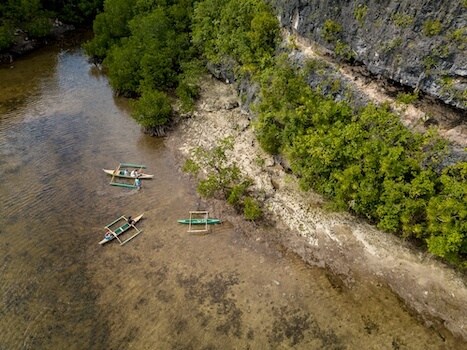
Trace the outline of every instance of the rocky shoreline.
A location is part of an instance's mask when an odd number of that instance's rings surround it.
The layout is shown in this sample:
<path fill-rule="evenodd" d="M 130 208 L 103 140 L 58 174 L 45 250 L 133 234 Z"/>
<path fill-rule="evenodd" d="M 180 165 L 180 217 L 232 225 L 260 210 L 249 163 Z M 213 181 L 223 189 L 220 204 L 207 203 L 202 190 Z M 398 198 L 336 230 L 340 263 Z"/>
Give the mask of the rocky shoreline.
<path fill-rule="evenodd" d="M 4 52 L 0 52 L 0 63 L 12 63 L 17 58 L 25 55 L 45 45 L 62 41 L 67 39 L 67 33 L 74 37 L 72 38 L 78 37 L 76 28 L 72 25 L 65 24 L 55 19 L 52 23 L 52 28 L 48 37 L 40 39 L 31 39 L 27 33 L 18 29 L 15 33 L 14 44 L 9 49 Z"/>
<path fill-rule="evenodd" d="M 179 120 L 176 127 L 167 139 L 167 144 L 176 154 L 181 166 L 192 148 L 197 146 L 210 147 L 219 139 L 229 136 L 235 137 L 235 147 L 231 157 L 239 166 L 244 174 L 254 179 L 255 193 L 264 204 L 265 218 L 275 229 L 271 230 L 241 219 L 226 207 L 221 208 L 223 218 L 235 223 L 236 227 L 252 238 L 282 245 L 296 253 L 310 265 L 325 268 L 332 272 L 331 282 L 340 288 L 359 288 L 364 284 L 369 293 L 376 288 L 387 288 L 397 295 L 406 306 L 423 320 L 427 326 L 436 328 L 440 334 L 446 330 L 467 342 L 467 314 L 464 309 L 467 299 L 466 276 L 445 265 L 434 257 L 393 236 L 380 231 L 374 227 L 345 213 L 331 213 L 323 209 L 324 200 L 314 193 L 304 193 L 299 190 L 296 179 L 271 157 L 263 152 L 256 141 L 248 115 L 241 109 L 235 86 L 226 84 L 214 78 L 209 78 L 202 83 L 202 96 L 194 113 Z"/>

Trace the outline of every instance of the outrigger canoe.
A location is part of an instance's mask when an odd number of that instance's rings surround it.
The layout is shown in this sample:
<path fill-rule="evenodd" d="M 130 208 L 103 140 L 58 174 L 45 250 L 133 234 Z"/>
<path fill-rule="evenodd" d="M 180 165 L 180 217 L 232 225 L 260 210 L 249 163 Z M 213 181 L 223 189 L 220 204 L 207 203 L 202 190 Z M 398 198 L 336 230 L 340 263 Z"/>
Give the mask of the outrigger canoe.
<path fill-rule="evenodd" d="M 202 211 L 189 211 L 190 216 L 189 219 L 184 219 L 178 220 L 178 223 L 183 224 L 189 225 L 188 232 L 193 233 L 209 232 L 208 225 L 219 224 L 222 222 L 218 219 L 209 218 L 209 212 L 204 210 Z M 196 229 L 191 227 L 198 226 Z"/>
<path fill-rule="evenodd" d="M 104 172 L 112 176 L 112 177 L 109 183 L 111 185 L 123 187 L 133 188 L 137 188 L 139 187 L 137 182 L 142 179 L 151 179 L 155 176 L 141 172 L 143 171 L 141 170 L 147 167 L 144 165 L 128 163 L 120 163 L 116 169 L 103 169 Z M 116 182 L 113 180 L 116 178 L 121 178 L 130 179 L 134 180 L 134 183 Z M 132 168 L 138 172 L 138 176 L 132 176 L 128 169 L 128 168 Z"/>
<path fill-rule="evenodd" d="M 118 177 L 125 178 L 129 178 L 133 179 L 136 177 L 129 175 L 131 174 L 126 175 L 120 171 L 117 172 L 117 170 L 109 169 L 103 169 L 104 172 L 108 174 L 113 176 L 114 175 Z M 149 174 L 138 172 L 138 178 L 141 179 L 151 179 L 155 176 Z"/>
<path fill-rule="evenodd" d="M 135 176 L 131 176 L 131 170 L 128 170 L 128 168 L 133 169 L 138 171 L 138 176 L 136 176 L 140 179 L 151 179 L 155 176 L 143 172 L 143 169 L 147 167 L 144 165 L 128 163 L 120 163 L 116 169 L 103 169 L 104 172 L 112 176 L 112 177 L 131 178 L 135 178 Z M 127 172 L 124 171 L 127 170 Z"/>
<path fill-rule="evenodd" d="M 178 220 L 178 223 L 182 224 L 201 225 L 206 225 L 219 224 L 222 222 L 218 219 L 214 219 L 210 218 L 206 219 L 199 219 L 194 218 L 190 219 L 184 219 Z"/>
<path fill-rule="evenodd" d="M 120 243 L 122 245 L 126 243 L 135 237 L 142 232 L 134 225 L 143 218 L 144 213 L 131 219 L 131 224 L 125 216 L 122 216 L 105 226 L 105 228 L 107 231 L 104 238 L 98 243 L 102 245 L 116 238 Z M 120 240 L 118 236 L 131 229 L 137 230 L 135 234 L 123 241 Z"/>

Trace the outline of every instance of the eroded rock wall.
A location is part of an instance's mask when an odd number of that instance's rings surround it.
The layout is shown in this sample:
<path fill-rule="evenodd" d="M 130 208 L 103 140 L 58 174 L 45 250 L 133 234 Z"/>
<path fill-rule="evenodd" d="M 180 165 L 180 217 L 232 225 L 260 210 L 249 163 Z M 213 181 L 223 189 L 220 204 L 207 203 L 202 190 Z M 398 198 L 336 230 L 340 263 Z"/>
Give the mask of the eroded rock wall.
<path fill-rule="evenodd" d="M 372 73 L 428 94 L 462 110 L 467 110 L 467 2 L 458 0 L 437 1 L 433 0 L 416 1 L 404 0 L 270 0 L 276 11 L 283 27 L 291 32 L 320 44 L 339 56 L 350 58 L 362 64 Z"/>

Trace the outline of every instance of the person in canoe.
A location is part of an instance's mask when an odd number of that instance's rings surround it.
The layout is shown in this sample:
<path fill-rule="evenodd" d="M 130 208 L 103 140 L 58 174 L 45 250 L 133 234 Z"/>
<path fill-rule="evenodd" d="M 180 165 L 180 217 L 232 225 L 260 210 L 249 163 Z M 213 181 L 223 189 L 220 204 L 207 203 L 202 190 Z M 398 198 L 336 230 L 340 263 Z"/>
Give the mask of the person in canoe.
<path fill-rule="evenodd" d="M 129 216 L 127 221 L 129 221 L 127 222 L 131 225 L 134 225 L 135 223 L 135 221 L 130 217 L 132 216 Z"/>

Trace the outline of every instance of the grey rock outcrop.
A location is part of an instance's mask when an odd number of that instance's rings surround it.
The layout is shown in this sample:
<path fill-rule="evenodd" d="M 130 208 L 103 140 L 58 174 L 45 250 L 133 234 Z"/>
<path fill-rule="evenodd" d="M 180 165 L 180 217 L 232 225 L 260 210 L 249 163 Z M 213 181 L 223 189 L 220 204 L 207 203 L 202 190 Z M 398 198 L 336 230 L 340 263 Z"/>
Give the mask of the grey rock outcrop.
<path fill-rule="evenodd" d="M 303 0 L 271 0 L 280 20 L 282 27 L 295 34 L 318 43 L 340 56 L 363 64 L 373 75 L 389 79 L 408 87 L 419 90 L 463 110 L 467 110 L 467 2 L 456 0 L 435 1 L 431 0 L 416 1 L 402 0 L 360 0 L 356 1 L 334 0 L 317 0 L 313 1 Z"/>

